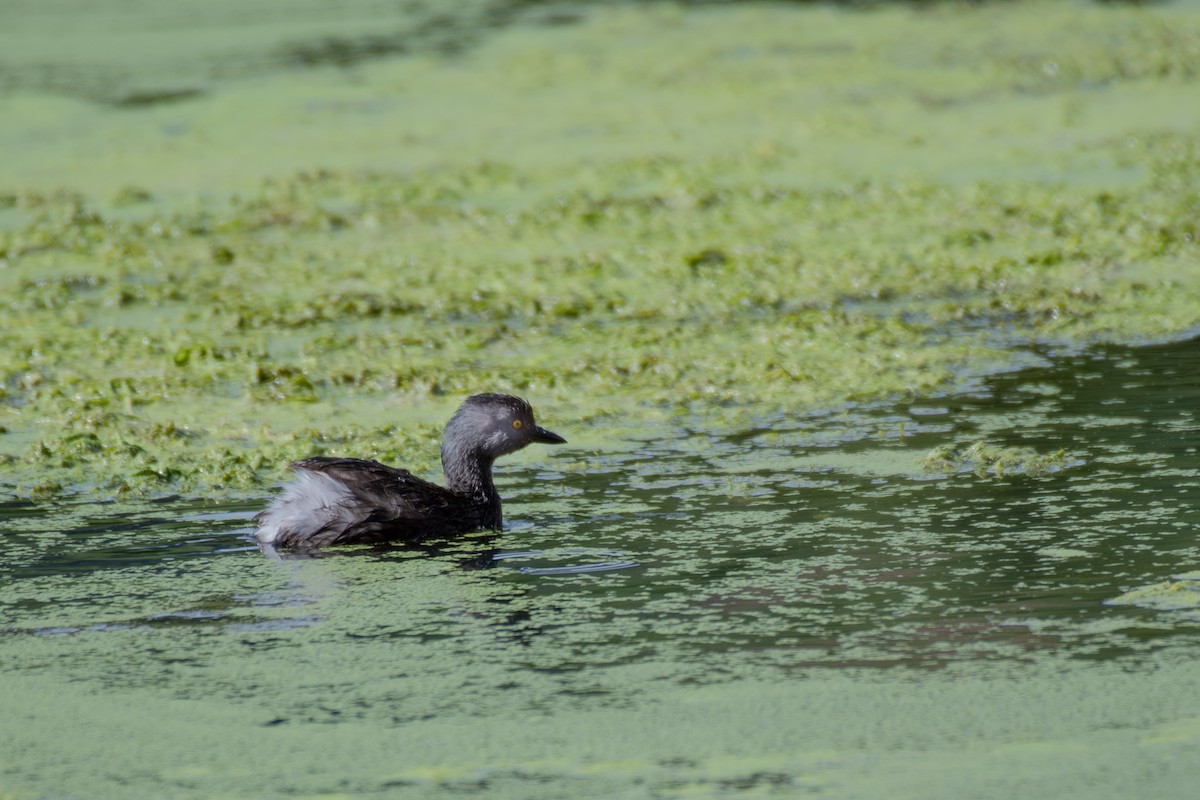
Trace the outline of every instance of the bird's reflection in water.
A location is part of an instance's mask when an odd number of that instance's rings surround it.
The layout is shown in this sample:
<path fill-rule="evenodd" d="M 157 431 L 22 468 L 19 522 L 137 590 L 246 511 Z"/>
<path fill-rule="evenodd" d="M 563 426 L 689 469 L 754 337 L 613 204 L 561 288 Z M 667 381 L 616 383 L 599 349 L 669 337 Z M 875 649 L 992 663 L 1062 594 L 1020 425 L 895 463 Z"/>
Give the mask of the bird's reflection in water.
<path fill-rule="evenodd" d="M 362 557 L 386 560 L 407 560 L 417 555 L 438 559 L 451 560 L 464 570 L 477 570 L 501 567 L 526 575 L 568 575 L 633 569 L 641 565 L 618 551 L 578 547 L 537 550 L 507 551 L 488 546 L 498 537 L 493 533 L 474 535 L 471 540 L 472 547 L 482 547 L 476 553 L 463 557 L 463 542 L 462 538 L 413 542 L 385 542 L 351 548 L 313 549 L 295 548 L 279 550 L 268 544 L 260 545 L 267 559 L 279 561 L 300 560 L 341 557 Z M 532 562 L 518 566 L 516 562 Z M 599 560 L 583 561 L 590 558 Z"/>

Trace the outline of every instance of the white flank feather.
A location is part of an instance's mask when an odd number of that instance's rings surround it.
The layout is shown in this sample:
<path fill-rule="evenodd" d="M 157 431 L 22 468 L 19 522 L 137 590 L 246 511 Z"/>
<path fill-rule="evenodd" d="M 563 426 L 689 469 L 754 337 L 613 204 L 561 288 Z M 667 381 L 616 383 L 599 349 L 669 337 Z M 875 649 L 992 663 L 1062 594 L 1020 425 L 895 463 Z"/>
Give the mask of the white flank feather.
<path fill-rule="evenodd" d="M 351 492 L 340 482 L 324 474 L 301 470 L 294 481 L 285 487 L 284 491 L 260 516 L 255 537 L 264 544 L 273 544 L 284 531 L 300 532 L 307 530 L 318 530 L 341 516 L 348 524 L 355 516 L 347 507 L 347 501 L 352 498 Z"/>

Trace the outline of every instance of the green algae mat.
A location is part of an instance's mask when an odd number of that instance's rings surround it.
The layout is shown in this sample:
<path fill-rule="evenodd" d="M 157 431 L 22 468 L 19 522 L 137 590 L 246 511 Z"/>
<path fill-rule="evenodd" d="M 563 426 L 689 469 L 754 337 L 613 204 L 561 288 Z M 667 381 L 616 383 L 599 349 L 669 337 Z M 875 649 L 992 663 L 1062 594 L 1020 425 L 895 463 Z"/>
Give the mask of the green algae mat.
<path fill-rule="evenodd" d="M 853 8 L 782 4 L 437 4 L 180 2 L 158 9 L 116 0 L 102 4 L 8 4 L 0 21 L 0 797 L 711 796 L 934 797 L 1191 797 L 1197 766 L 1194 417 L 1160 397 L 1193 397 L 1187 346 L 1151 361 L 1103 346 L 1186 341 L 1200 324 L 1200 6 L 1055 2 Z M 285 476 L 287 461 L 319 453 L 377 458 L 436 478 L 439 429 L 466 393 L 520 393 L 572 449 L 513 457 L 499 480 L 516 527 L 437 552 L 393 551 L 274 563 L 246 544 L 247 520 Z M 1075 373 L 1145 392 L 1096 398 L 1057 372 L 1004 384 L 1002 376 L 1067 359 Z M 538 574 L 539 565 L 593 560 L 638 565 L 594 574 Z M 986 385 L 1003 415 L 958 399 Z M 463 562 L 519 548 L 491 570 L 463 570 Z"/>
<path fill-rule="evenodd" d="M 576 25 L 514 27 L 457 56 L 428 55 L 219 81 L 183 43 L 176 64 L 129 76 L 126 51 L 95 52 L 116 88 L 157 77 L 164 93 L 197 87 L 195 97 L 136 108 L 16 89 L 1 99 L 0 221 L 2 490 L 16 497 L 245 490 L 278 481 L 283 463 L 316 450 L 404 459 L 426 469 L 438 426 L 464 393 L 487 389 L 527 394 L 552 419 L 592 420 L 693 407 L 714 411 L 716 424 L 738 424 L 763 409 L 800 409 L 936 390 L 1010 362 L 1013 342 L 1124 340 L 1175 335 L 1196 324 L 1200 298 L 1196 76 L 1200 45 L 1194 6 L 1131 9 L 1052 4 L 859 12 L 781 7 L 595 9 Z"/>

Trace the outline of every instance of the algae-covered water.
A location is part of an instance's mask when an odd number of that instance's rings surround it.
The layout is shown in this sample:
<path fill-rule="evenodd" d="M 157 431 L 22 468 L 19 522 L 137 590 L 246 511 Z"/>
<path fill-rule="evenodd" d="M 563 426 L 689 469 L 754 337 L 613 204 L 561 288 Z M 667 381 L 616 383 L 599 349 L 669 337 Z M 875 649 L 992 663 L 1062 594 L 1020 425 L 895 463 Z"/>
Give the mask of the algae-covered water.
<path fill-rule="evenodd" d="M 3 581 L 5 716 L 0 774 L 12 796 L 749 796 L 910 797 L 1188 797 L 1194 788 L 1200 732 L 1200 544 L 1200 375 L 1200 339 L 1180 344 L 1039 357 L 1040 364 L 929 401 L 762 419 L 752 428 L 720 435 L 693 420 L 670 426 L 628 425 L 597 454 L 559 452 L 502 475 L 512 519 L 506 531 L 423 548 L 346 549 L 322 558 L 272 559 L 248 543 L 250 503 L 214 505 L 180 498 L 120 509 L 96 505 L 6 506 Z M 1005 448 L 1065 448 L 1069 454 L 1045 473 L 922 466 L 930 450 L 982 441 Z M 590 566 L 607 571 L 555 574 L 554 568 Z"/>
<path fill-rule="evenodd" d="M 0 797 L 587 797 L 773 796 L 958 798 L 1191 797 L 1200 775 L 1198 477 L 1200 374 L 1200 9 L 1190 2 L 1135 6 L 1059 2 L 853 9 L 785 4 L 306 3 L 9 3 L 0 12 L 0 542 Z M 262 553 L 249 538 L 249 518 L 278 490 L 288 460 L 315 454 L 375 457 L 436 478 L 437 432 L 463 396 L 480 390 L 521 393 L 569 446 L 525 451 L 498 464 L 507 528 L 416 548 L 341 549 L 319 558 Z"/>

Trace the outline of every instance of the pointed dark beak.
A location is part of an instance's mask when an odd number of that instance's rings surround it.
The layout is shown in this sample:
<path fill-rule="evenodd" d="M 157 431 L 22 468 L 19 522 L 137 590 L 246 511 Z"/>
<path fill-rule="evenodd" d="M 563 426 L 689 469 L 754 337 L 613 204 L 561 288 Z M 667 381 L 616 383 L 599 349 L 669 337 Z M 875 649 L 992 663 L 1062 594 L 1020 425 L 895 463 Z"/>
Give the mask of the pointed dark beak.
<path fill-rule="evenodd" d="M 566 443 L 566 440 L 561 436 L 539 426 L 534 426 L 530 439 L 534 442 L 549 444 L 557 444 Z"/>

